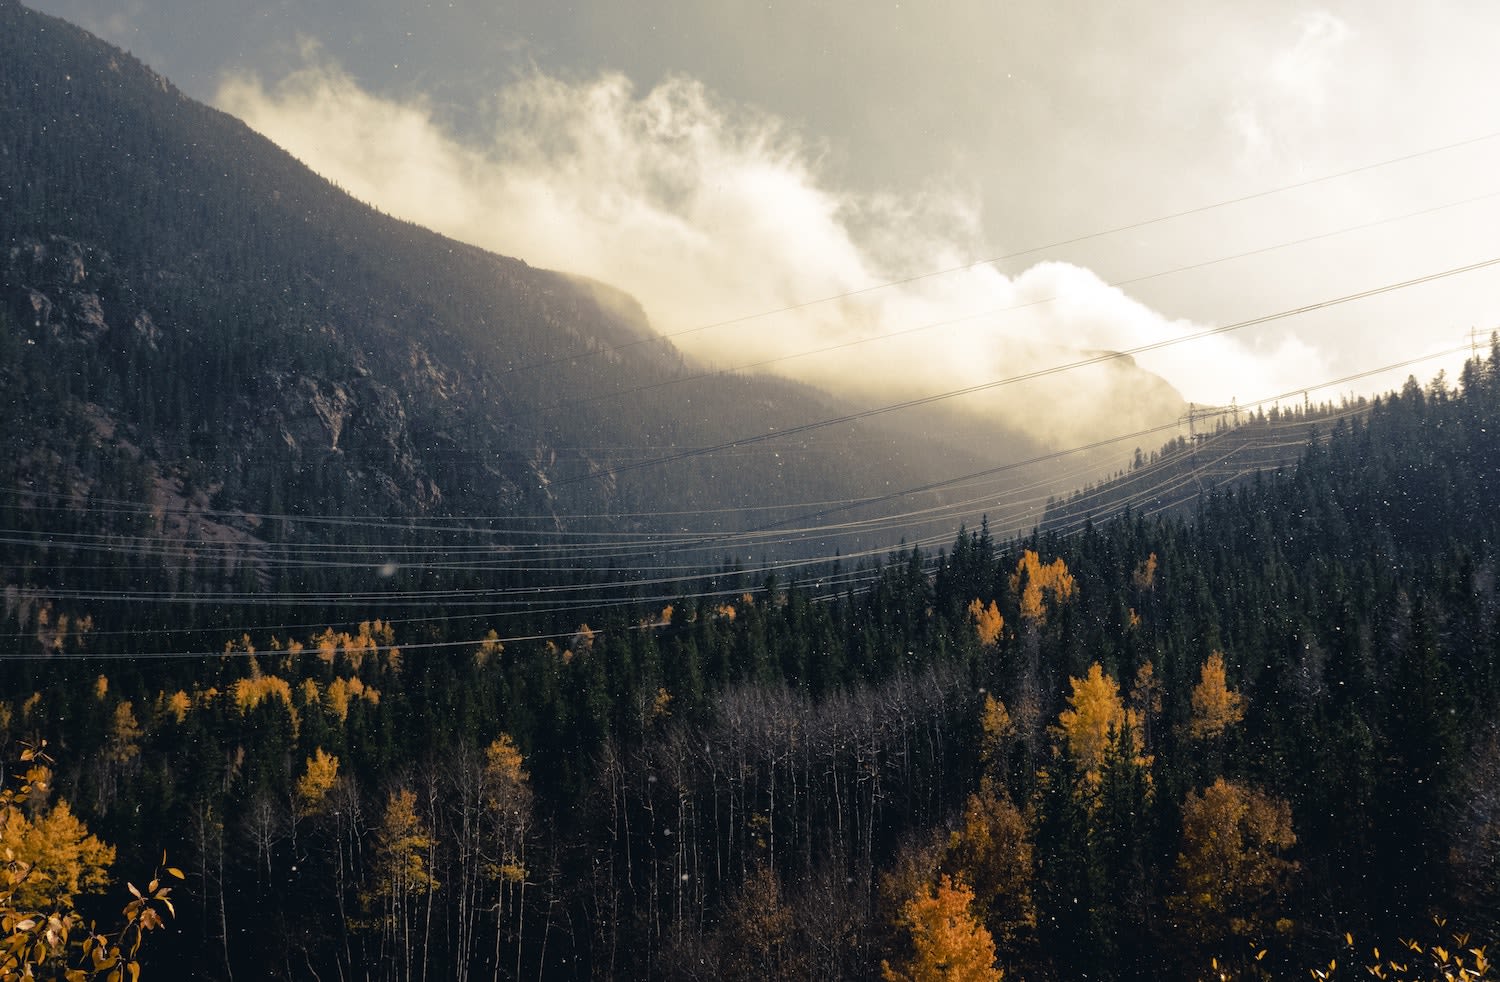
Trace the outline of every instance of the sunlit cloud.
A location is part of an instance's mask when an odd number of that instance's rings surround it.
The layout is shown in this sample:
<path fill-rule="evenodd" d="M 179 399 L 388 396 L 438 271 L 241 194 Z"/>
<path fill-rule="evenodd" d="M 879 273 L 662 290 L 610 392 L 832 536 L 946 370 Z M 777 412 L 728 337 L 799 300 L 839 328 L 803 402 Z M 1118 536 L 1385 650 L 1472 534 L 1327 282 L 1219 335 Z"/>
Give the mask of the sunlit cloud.
<path fill-rule="evenodd" d="M 459 135 L 439 124 L 434 108 L 422 99 L 400 101 L 375 95 L 309 46 L 306 67 L 271 84 L 246 74 L 225 80 L 216 101 L 352 194 L 390 213 L 500 253 L 607 281 L 635 294 L 663 334 L 678 334 L 679 345 L 705 363 L 725 368 L 756 364 L 876 404 L 970 386 L 1195 333 L 1205 326 L 1163 316 L 1079 266 L 1045 262 L 1012 278 L 985 264 L 870 291 L 869 287 L 958 266 L 991 253 L 973 197 L 940 187 L 900 195 L 857 193 L 832 187 L 818 165 L 824 150 L 773 116 L 720 99 L 696 80 L 675 76 L 642 93 L 619 73 L 573 82 L 534 72 L 494 96 L 484 133 Z M 1288 368 L 1317 371 L 1317 354 L 1289 340 L 1268 352 L 1230 335 L 1168 347 L 1138 359 L 1075 370 L 1027 384 L 994 388 L 956 405 L 1007 421 L 1052 444 L 1071 443 L 1174 419 L 1185 400 L 1224 404 L 1235 391 L 1278 391 Z"/>

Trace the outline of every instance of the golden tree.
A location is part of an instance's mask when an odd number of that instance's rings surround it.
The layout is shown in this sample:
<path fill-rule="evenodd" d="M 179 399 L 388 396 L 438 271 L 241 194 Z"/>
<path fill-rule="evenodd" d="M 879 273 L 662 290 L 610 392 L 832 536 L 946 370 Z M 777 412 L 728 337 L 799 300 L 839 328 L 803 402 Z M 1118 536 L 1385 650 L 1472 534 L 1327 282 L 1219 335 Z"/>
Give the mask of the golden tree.
<path fill-rule="evenodd" d="M 991 647 L 998 643 L 1004 626 L 1004 620 L 995 601 L 991 600 L 987 607 L 977 598 L 970 602 L 967 609 L 969 616 L 974 623 L 981 646 Z"/>
<path fill-rule="evenodd" d="M 1182 847 L 1176 864 L 1182 892 L 1169 900 L 1169 905 L 1184 917 L 1191 934 L 1200 941 L 1214 944 L 1229 935 L 1259 937 L 1270 928 L 1283 933 L 1292 927 L 1289 921 L 1273 918 L 1274 903 L 1287 889 L 1299 866 L 1282 855 L 1296 843 L 1288 802 L 1220 777 L 1200 794 L 1188 792 L 1182 808 Z"/>
<path fill-rule="evenodd" d="M 981 736 L 980 759 L 987 776 L 1003 779 L 1006 771 L 1007 749 L 1016 734 L 1016 726 L 1003 702 L 986 692 L 981 711 Z"/>
<path fill-rule="evenodd" d="M 966 874 L 965 880 L 972 884 L 975 905 L 984 915 L 984 922 L 997 933 L 1004 944 L 1011 944 L 1036 926 L 1036 914 L 1031 890 L 1033 875 L 1033 848 L 1027 821 L 1005 792 L 985 776 L 978 792 L 969 796 L 965 806 L 962 832 L 954 835 L 953 856 Z"/>
<path fill-rule="evenodd" d="M 376 834 L 372 887 L 363 897 L 366 908 L 374 917 L 373 926 L 381 932 L 384 957 L 393 968 L 396 979 L 412 979 L 412 959 L 417 947 L 414 923 L 418 898 L 438 888 L 439 884 L 431 874 L 425 856 L 434 846 L 427 825 L 416 809 L 416 794 L 409 789 L 402 788 L 391 793 Z"/>
<path fill-rule="evenodd" d="M 1059 715 L 1059 728 L 1069 754 L 1078 765 L 1091 787 L 1099 784 L 1107 751 L 1121 739 L 1127 728 L 1134 733 L 1140 733 L 1142 720 L 1140 710 L 1126 708 L 1116 681 L 1096 662 L 1091 665 L 1084 678 L 1070 678 L 1071 693 L 1068 699 L 1068 707 Z M 1136 756 L 1133 761 L 1140 766 L 1150 766 L 1149 758 Z"/>
<path fill-rule="evenodd" d="M 911 951 L 898 967 L 882 961 L 882 974 L 886 982 L 998 982 L 1005 973 L 995 965 L 994 938 L 972 911 L 974 894 L 962 879 L 943 874 L 935 886 L 927 884 L 901 908 L 900 922 L 909 934 Z"/>
<path fill-rule="evenodd" d="M 720 943 L 723 948 L 720 970 L 725 981 L 747 980 L 806 978 L 806 966 L 794 944 L 796 924 L 793 910 L 785 900 L 778 875 L 767 865 L 763 864 L 748 872 L 740 889 L 728 902 L 722 920 Z"/>
<path fill-rule="evenodd" d="M 72 908 L 77 893 L 103 888 L 108 882 L 105 867 L 113 860 L 114 850 L 91 834 L 63 800 L 33 822 L 23 812 L 33 795 L 43 791 L 51 775 L 41 751 L 27 747 L 21 755 L 23 763 L 32 763 L 25 784 L 0 789 L 0 952 L 0 979 L 55 977 L 74 981 L 138 979 L 140 971 L 139 954 L 145 933 L 163 925 L 163 911 L 172 915 L 171 889 L 154 877 L 143 890 L 127 883 L 133 898 L 123 910 L 125 924 L 113 938 L 100 933 L 91 925 L 86 927 Z M 182 880 L 182 871 L 168 867 L 168 875 Z"/>
<path fill-rule="evenodd" d="M 302 777 L 297 780 L 295 791 L 295 812 L 302 816 L 314 814 L 320 810 L 329 792 L 337 781 L 340 762 L 338 756 L 329 754 L 318 746 L 313 756 L 306 759 L 306 770 Z"/>
<path fill-rule="evenodd" d="M 1201 668 L 1199 683 L 1191 691 L 1192 716 L 1188 727 L 1192 739 L 1203 740 L 1221 736 L 1228 727 L 1243 720 L 1245 713 L 1245 701 L 1242 695 L 1231 690 L 1227 686 L 1223 652 L 1214 650 Z"/>
<path fill-rule="evenodd" d="M 488 872 L 499 888 L 495 909 L 497 924 L 494 940 L 494 960 L 498 967 L 501 951 L 502 928 L 510 917 L 516 918 L 516 945 L 518 966 L 524 939 L 524 908 L 528 874 L 526 850 L 533 814 L 534 799 L 523 757 L 510 736 L 503 733 L 486 748 L 482 802 L 487 818 L 486 829 L 490 858 Z"/>
<path fill-rule="evenodd" d="M 67 801 L 60 799 L 51 809 L 31 820 L 18 808 L 7 810 L 0 832 L 0 847 L 6 860 L 25 870 L 25 876 L 12 885 L 11 901 L 21 906 L 51 909 L 72 910 L 77 894 L 97 892 L 109 884 L 107 868 L 115 859 L 115 849 L 88 832 L 87 827 L 73 814 Z"/>
<path fill-rule="evenodd" d="M 1132 585 L 1138 590 L 1145 592 L 1154 591 L 1158 565 L 1157 553 L 1151 552 L 1147 559 L 1137 565 L 1131 577 Z"/>
<path fill-rule="evenodd" d="M 1045 600 L 1049 595 L 1054 605 L 1066 603 L 1074 596 L 1075 582 L 1064 561 L 1059 557 L 1050 564 L 1042 564 L 1037 553 L 1031 550 L 1024 550 L 1023 555 L 1009 581 L 1011 591 L 1018 596 L 1021 615 L 1026 622 L 1039 627 L 1046 622 L 1047 610 Z"/>

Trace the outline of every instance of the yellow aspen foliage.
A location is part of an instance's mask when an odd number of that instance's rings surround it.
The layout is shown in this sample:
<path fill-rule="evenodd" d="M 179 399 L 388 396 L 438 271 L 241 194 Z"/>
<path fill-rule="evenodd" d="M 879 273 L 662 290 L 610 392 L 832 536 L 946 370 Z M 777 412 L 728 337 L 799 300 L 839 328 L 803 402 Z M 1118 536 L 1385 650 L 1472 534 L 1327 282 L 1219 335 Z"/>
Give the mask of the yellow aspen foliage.
<path fill-rule="evenodd" d="M 70 640 L 77 646 L 81 647 L 85 636 L 93 629 L 92 616 L 72 617 L 65 613 L 53 614 L 51 606 L 47 604 L 38 609 L 36 623 L 36 640 L 44 650 L 55 653 L 61 652 Z"/>
<path fill-rule="evenodd" d="M 106 744 L 106 754 L 110 762 L 123 765 L 136 757 L 139 753 L 138 741 L 143 732 L 133 713 L 133 707 L 131 701 L 122 701 L 115 707 Z"/>
<path fill-rule="evenodd" d="M 715 612 L 717 616 L 730 622 L 734 622 L 737 616 L 737 610 L 735 606 L 731 604 L 721 604 L 716 608 Z"/>
<path fill-rule="evenodd" d="M 495 824 L 494 831 L 498 833 L 497 852 L 490 862 L 490 873 L 498 880 L 513 883 L 522 883 L 526 875 L 524 858 L 526 832 L 532 817 L 533 795 L 522 755 L 509 734 L 502 734 L 486 748 L 484 804 Z"/>
<path fill-rule="evenodd" d="M 320 689 L 316 681 L 311 678 L 306 678 L 299 686 L 302 704 L 306 706 L 315 706 L 320 705 L 321 699 Z"/>
<path fill-rule="evenodd" d="M 428 828 L 416 809 L 416 794 L 404 787 L 390 794 L 375 836 L 372 886 L 363 897 L 366 908 L 379 915 L 378 926 L 393 931 L 405 918 L 408 905 L 415 894 L 438 889 L 439 885 L 428 869 L 424 856 L 433 843 Z"/>
<path fill-rule="evenodd" d="M 400 652 L 394 648 L 395 635 L 393 624 L 378 620 L 359 623 L 356 633 L 336 632 L 330 627 L 308 639 L 324 664 L 332 664 L 339 653 L 343 653 L 356 671 L 360 668 L 366 656 L 386 651 L 388 664 L 395 672 L 400 670 Z"/>
<path fill-rule="evenodd" d="M 421 888 L 434 888 L 438 886 L 426 869 L 422 854 L 432 843 L 425 823 L 416 811 L 416 793 L 406 788 L 390 793 L 376 836 L 376 862 L 377 876 L 389 886 L 398 885 Z"/>
<path fill-rule="evenodd" d="M 787 903 L 777 873 L 767 865 L 762 864 L 747 873 L 739 890 L 728 900 L 722 920 L 723 959 L 719 968 L 724 982 L 761 982 L 768 979 L 793 979 L 810 977 L 809 967 L 796 943 L 797 920 L 793 908 Z"/>
<path fill-rule="evenodd" d="M 338 636 L 329 628 L 319 634 L 315 634 L 310 640 L 316 647 L 319 659 L 328 664 L 332 664 L 339 649 Z"/>
<path fill-rule="evenodd" d="M 592 650 L 596 633 L 586 623 L 582 623 L 571 640 L 569 648 L 576 653 L 585 654 Z"/>
<path fill-rule="evenodd" d="M 902 906 L 900 920 L 910 937 L 911 953 L 895 968 L 887 961 L 882 961 L 882 974 L 886 982 L 998 982 L 1005 973 L 995 965 L 995 949 L 993 937 L 972 911 L 974 894 L 962 879 L 943 874 L 936 885 L 924 884 L 920 892 Z"/>
<path fill-rule="evenodd" d="M 232 639 L 225 642 L 224 651 L 226 656 L 237 652 L 249 655 L 255 655 L 256 649 L 248 633 L 243 633 L 239 639 Z"/>
<path fill-rule="evenodd" d="M 1275 919 L 1275 902 L 1284 894 L 1299 866 L 1281 855 L 1296 844 L 1288 802 L 1220 777 L 1200 794 L 1188 792 L 1182 808 L 1182 846 L 1176 863 L 1182 892 L 1169 900 L 1169 905 L 1184 915 L 1199 941 L 1214 941 L 1229 934 L 1256 937 L 1269 928 L 1285 932 L 1291 923 Z"/>
<path fill-rule="evenodd" d="M 1245 713 L 1245 701 L 1242 695 L 1231 690 L 1227 686 L 1223 653 L 1215 649 L 1201 668 L 1200 681 L 1191 692 L 1192 714 L 1189 727 L 1190 736 L 1197 741 L 1221 736 L 1228 727 L 1243 720 Z"/>
<path fill-rule="evenodd" d="M 500 641 L 496 630 L 490 629 L 475 651 L 474 655 L 476 666 L 483 667 L 504 652 L 504 646 Z"/>
<path fill-rule="evenodd" d="M 1015 726 L 1007 709 L 1003 702 L 986 692 L 980 718 L 982 737 L 980 752 L 981 762 L 988 772 L 1004 761 L 1006 744 L 1015 734 Z"/>
<path fill-rule="evenodd" d="M 674 605 L 668 603 L 661 611 L 658 624 L 663 627 L 671 625 L 673 616 L 675 609 Z"/>
<path fill-rule="evenodd" d="M 237 680 L 231 690 L 234 703 L 243 715 L 251 712 L 264 703 L 280 702 L 289 716 L 294 736 L 300 729 L 300 717 L 293 704 L 291 686 L 279 676 L 258 674 Z"/>
<path fill-rule="evenodd" d="M 337 679 L 333 681 L 342 683 L 346 699 L 361 699 L 373 705 L 378 705 L 380 700 L 380 691 L 374 687 L 366 685 L 358 676 L 352 676 L 346 679 Z M 333 690 L 333 683 L 330 683 L 329 690 Z"/>
<path fill-rule="evenodd" d="M 486 748 L 486 771 L 491 778 L 508 783 L 526 783 L 530 776 L 524 768 L 524 759 L 511 737 L 507 734 L 502 734 Z"/>
<path fill-rule="evenodd" d="M 1097 784 L 1101 778 L 1104 759 L 1111 742 L 1117 740 L 1128 724 L 1133 731 L 1139 732 L 1141 722 L 1139 711 L 1126 709 L 1114 678 L 1104 673 L 1097 661 L 1090 667 L 1084 679 L 1070 678 L 1072 692 L 1068 699 L 1068 707 L 1059 715 L 1059 726 L 1069 753 L 1082 769 L 1091 784 Z"/>
<path fill-rule="evenodd" d="M 1036 927 L 1036 913 L 1031 890 L 1033 871 L 1033 848 L 1026 820 L 1004 791 L 987 778 L 983 778 L 978 793 L 970 795 L 965 806 L 963 828 L 955 843 L 954 856 L 972 885 L 975 907 L 984 914 L 983 920 L 1008 945 Z"/>
<path fill-rule="evenodd" d="M 305 649 L 304 644 L 296 639 L 290 639 L 284 644 L 277 638 L 273 636 L 270 646 L 273 651 L 284 651 L 288 657 L 289 660 L 302 653 Z"/>
<path fill-rule="evenodd" d="M 341 722 L 347 721 L 349 703 L 349 693 L 347 685 L 344 679 L 336 677 L 326 686 L 324 706 L 327 711 Z"/>
<path fill-rule="evenodd" d="M 1037 553 L 1026 549 L 1009 581 L 1011 592 L 1017 595 L 1023 620 L 1037 627 L 1046 622 L 1047 614 L 1046 598 L 1050 597 L 1054 606 L 1068 602 L 1074 595 L 1075 581 L 1061 557 L 1044 566 Z"/>
<path fill-rule="evenodd" d="M 255 675 L 237 680 L 233 687 L 233 697 L 236 705 L 243 713 L 247 713 L 266 701 L 279 700 L 290 709 L 292 702 L 290 685 L 283 679 L 273 675 Z"/>
<path fill-rule="evenodd" d="M 22 704 L 21 715 L 22 721 L 29 721 L 42 701 L 42 696 L 39 691 L 35 691 Z"/>
<path fill-rule="evenodd" d="M 306 759 L 306 770 L 302 777 L 298 779 L 296 787 L 296 797 L 299 810 L 302 814 L 313 814 L 320 810 L 329 792 L 337 781 L 339 766 L 339 757 L 328 754 L 319 746 L 313 756 Z"/>
<path fill-rule="evenodd" d="M 80 892 L 96 889 L 108 882 L 103 869 L 113 860 L 114 850 L 91 835 L 63 801 L 43 816 L 39 798 L 50 775 L 49 760 L 38 748 L 26 747 L 21 753 L 21 763 L 29 766 L 25 783 L 18 787 L 0 787 L 0 979 L 65 978 L 71 981 L 138 979 L 141 970 L 138 955 L 146 932 L 164 926 L 164 916 L 172 914 L 171 889 L 154 877 L 144 890 L 129 886 L 133 898 L 124 908 L 125 925 L 111 938 L 72 910 L 73 897 Z M 164 873 L 182 880 L 182 871 L 168 867 Z"/>
<path fill-rule="evenodd" d="M 102 674 L 97 677 L 94 687 L 94 693 L 96 700 L 102 701 L 106 698 L 109 688 L 109 681 L 105 675 Z"/>
<path fill-rule="evenodd" d="M 32 821 L 18 808 L 6 808 L 0 832 L 0 851 L 22 874 L 11 883 L 10 904 L 27 909 L 71 910 L 77 894 L 98 891 L 108 885 L 107 867 L 115 860 L 115 850 L 90 833 L 84 823 L 73 814 L 67 800 L 60 800 L 49 810 Z"/>
<path fill-rule="evenodd" d="M 359 626 L 359 635 L 361 639 L 368 639 L 373 646 L 388 647 L 395 645 L 395 631 L 392 623 L 377 619 L 373 621 L 362 622 Z"/>
<path fill-rule="evenodd" d="M 190 697 L 182 690 L 178 690 L 165 699 L 165 712 L 170 715 L 180 724 L 184 722 L 187 714 L 191 707 Z"/>
<path fill-rule="evenodd" d="M 1150 592 L 1154 590 L 1155 586 L 1158 563 L 1157 555 L 1152 551 L 1147 559 L 1138 564 L 1132 575 L 1132 585 L 1137 589 L 1144 592 Z"/>
<path fill-rule="evenodd" d="M 968 605 L 968 612 L 975 626 L 981 645 L 991 647 L 998 643 L 1002 633 L 1004 621 L 995 601 L 991 601 L 987 608 L 977 597 Z"/>

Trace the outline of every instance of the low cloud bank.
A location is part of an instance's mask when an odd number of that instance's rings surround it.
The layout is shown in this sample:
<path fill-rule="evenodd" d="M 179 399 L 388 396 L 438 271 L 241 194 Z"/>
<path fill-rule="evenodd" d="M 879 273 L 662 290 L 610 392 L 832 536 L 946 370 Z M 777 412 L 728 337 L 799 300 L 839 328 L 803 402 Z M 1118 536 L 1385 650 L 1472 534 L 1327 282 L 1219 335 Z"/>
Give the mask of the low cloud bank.
<path fill-rule="evenodd" d="M 655 326 L 695 357 L 722 369 L 777 360 L 764 368 L 827 387 L 872 405 L 965 387 L 1194 333 L 1204 326 L 1162 316 L 1080 266 L 1048 261 L 1012 277 L 984 265 L 909 280 L 1003 251 L 982 240 L 978 212 L 964 194 L 941 188 L 900 195 L 857 193 L 833 188 L 818 165 L 822 149 L 774 117 L 718 99 L 695 80 L 677 77 L 641 93 L 617 73 L 576 82 L 533 73 L 494 96 L 484 132 L 458 135 L 440 123 L 437 108 L 423 99 L 400 101 L 372 94 L 310 47 L 306 67 L 276 82 L 241 75 L 224 81 L 216 101 L 346 190 L 387 212 L 497 252 L 613 283 L 640 298 Z M 1140 357 L 1140 368 L 1167 381 L 1163 386 L 1127 362 L 1112 362 L 965 397 L 955 407 L 996 416 L 1052 445 L 1076 444 L 1176 418 L 1183 399 L 1210 403 L 1269 395 L 1318 373 L 1317 354 L 1294 339 L 1262 352 L 1235 335 L 1178 344 Z"/>

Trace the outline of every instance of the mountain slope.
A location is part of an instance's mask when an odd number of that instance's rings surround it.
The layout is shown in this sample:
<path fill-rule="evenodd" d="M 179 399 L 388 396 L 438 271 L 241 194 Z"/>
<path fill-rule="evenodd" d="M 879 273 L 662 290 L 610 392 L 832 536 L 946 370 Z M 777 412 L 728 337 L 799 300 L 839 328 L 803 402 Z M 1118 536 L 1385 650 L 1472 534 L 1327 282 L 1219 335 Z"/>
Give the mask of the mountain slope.
<path fill-rule="evenodd" d="M 47 443 L 51 454 L 18 453 L 0 479 L 9 488 L 98 497 L 103 492 L 158 510 L 198 506 L 194 521 L 255 542 L 271 532 L 253 516 L 526 516 L 537 529 L 661 529 L 668 513 L 848 499 L 922 482 L 935 469 L 962 471 L 975 459 L 935 441 L 895 440 L 868 422 L 815 432 L 775 452 L 704 455 L 616 474 L 620 466 L 839 415 L 848 410 L 807 386 L 766 379 L 700 375 L 617 291 L 457 243 L 358 203 L 234 119 L 190 100 L 133 58 L 70 25 L 0 0 L 0 316 L 6 317 L 4 422 L 18 450 Z"/>

